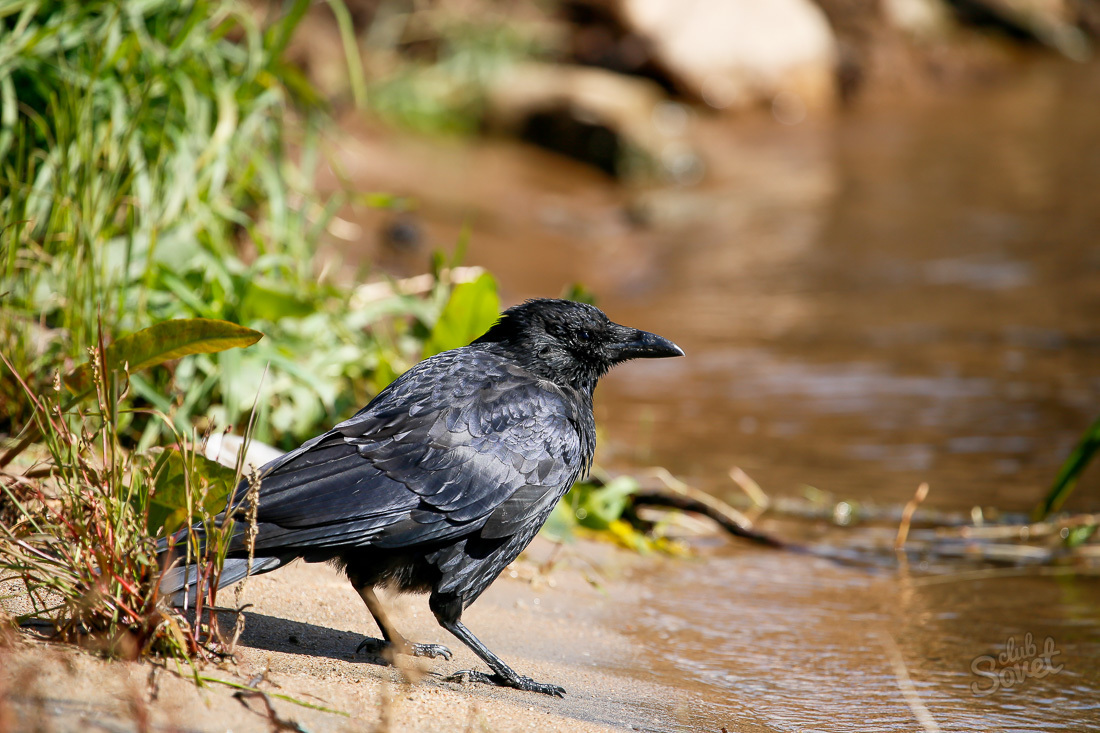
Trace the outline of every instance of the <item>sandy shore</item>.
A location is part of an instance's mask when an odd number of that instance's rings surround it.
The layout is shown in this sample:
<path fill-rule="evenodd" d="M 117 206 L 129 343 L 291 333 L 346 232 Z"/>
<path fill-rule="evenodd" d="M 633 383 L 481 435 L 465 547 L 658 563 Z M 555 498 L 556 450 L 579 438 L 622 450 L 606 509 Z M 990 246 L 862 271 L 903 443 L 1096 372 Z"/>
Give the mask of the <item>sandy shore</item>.
<path fill-rule="evenodd" d="M 461 669 L 486 669 L 481 661 L 437 625 L 423 596 L 385 597 L 395 624 L 409 639 L 446 644 L 454 653 L 454 660 L 410 660 L 419 679 L 411 684 L 401 671 L 355 649 L 364 635 L 378 636 L 366 609 L 345 578 L 327 566 L 299 564 L 248 581 L 243 600 L 251 605 L 234 666 L 204 668 L 203 674 L 240 683 L 264 673 L 259 689 L 288 696 L 343 713 L 323 712 L 269 696 L 277 719 L 309 731 L 514 731 L 674 730 L 682 726 L 683 694 L 648 679 L 644 647 L 631 635 L 627 616 L 642 592 L 628 577 L 645 560 L 602 544 L 583 542 L 566 547 L 549 575 L 535 569 L 551 548 L 538 540 L 524 561 L 508 570 L 465 615 L 464 621 L 484 642 L 522 674 L 564 686 L 569 694 L 563 699 L 476 684 L 445 681 L 444 676 Z M 77 649 L 17 638 L 0 652 L 0 733 L 9 730 L 273 730 L 263 699 L 239 700 L 228 686 L 210 685 L 202 689 L 162 664 L 106 662 Z M 231 606 L 231 590 L 219 602 Z"/>

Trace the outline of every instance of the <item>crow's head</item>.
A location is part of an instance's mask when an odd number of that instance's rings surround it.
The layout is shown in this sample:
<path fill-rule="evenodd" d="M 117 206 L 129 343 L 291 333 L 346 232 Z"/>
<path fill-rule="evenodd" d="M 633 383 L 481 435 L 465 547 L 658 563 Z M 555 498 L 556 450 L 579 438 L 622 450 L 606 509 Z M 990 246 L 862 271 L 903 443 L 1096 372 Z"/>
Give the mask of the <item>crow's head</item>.
<path fill-rule="evenodd" d="M 594 306 L 566 300 L 534 299 L 513 307 L 504 312 L 497 324 L 474 343 L 499 343 L 522 366 L 531 372 L 559 384 L 591 390 L 598 379 L 616 364 L 634 358 L 653 358 L 681 356 L 685 353 L 671 341 L 651 333 L 613 323 L 604 313 Z"/>

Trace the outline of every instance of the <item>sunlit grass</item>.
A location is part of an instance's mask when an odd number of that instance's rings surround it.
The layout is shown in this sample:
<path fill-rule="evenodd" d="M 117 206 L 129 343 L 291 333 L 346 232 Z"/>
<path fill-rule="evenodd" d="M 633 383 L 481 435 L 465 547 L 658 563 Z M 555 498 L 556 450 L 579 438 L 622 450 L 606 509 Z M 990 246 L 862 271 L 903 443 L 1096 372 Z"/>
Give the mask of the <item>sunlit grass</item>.
<path fill-rule="evenodd" d="M 0 347 L 40 392 L 55 367 L 65 369 L 81 359 L 101 325 L 108 339 L 172 318 L 207 317 L 252 326 L 271 336 L 257 350 L 185 359 L 168 372 L 140 376 L 131 384 L 134 396 L 168 414 L 168 377 L 181 397 L 171 410 L 175 428 L 186 431 L 197 421 L 220 428 L 243 419 L 247 389 L 270 364 L 257 427 L 257 437 L 290 446 L 369 398 L 385 381 L 374 377 L 401 371 L 420 346 L 415 326 L 436 312 L 421 299 L 396 297 L 358 312 L 349 310 L 350 284 L 320 282 L 315 253 L 334 211 L 357 197 L 346 191 L 322 198 L 313 187 L 314 170 L 324 162 L 321 141 L 327 120 L 315 90 L 281 55 L 309 1 L 285 3 L 283 13 L 262 26 L 246 5 L 233 1 L 179 3 L 157 0 L 120 2 L 48 3 L 14 0 L 0 5 L 0 291 L 4 295 Z M 0 431 L 18 429 L 30 415 L 12 379 L 0 383 Z M 119 429 L 146 447 L 170 437 L 169 426 L 139 414 L 125 417 Z M 391 325 L 370 332 L 382 320 Z"/>

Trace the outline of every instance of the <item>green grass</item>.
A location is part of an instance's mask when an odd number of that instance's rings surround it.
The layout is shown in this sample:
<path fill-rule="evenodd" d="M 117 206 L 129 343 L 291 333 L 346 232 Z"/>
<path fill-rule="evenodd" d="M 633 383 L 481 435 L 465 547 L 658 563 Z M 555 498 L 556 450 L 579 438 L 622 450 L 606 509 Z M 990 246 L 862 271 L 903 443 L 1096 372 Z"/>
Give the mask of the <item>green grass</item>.
<path fill-rule="evenodd" d="M 370 110 L 392 125 L 424 133 L 473 134 L 479 130 L 485 115 L 487 90 L 496 75 L 514 64 L 549 56 L 553 42 L 548 33 L 549 18 L 539 21 L 525 15 L 520 8 L 497 3 L 481 3 L 457 10 L 444 4 L 425 4 L 408 13 L 403 10 L 392 11 L 383 3 L 364 35 L 368 72 L 366 101 Z"/>
<path fill-rule="evenodd" d="M 1047 493 L 1032 512 L 1032 518 L 1037 521 L 1045 519 L 1060 508 L 1076 488 L 1077 482 L 1092 460 L 1100 451 L 1100 417 L 1083 432 L 1077 445 L 1066 458 Z M 1094 525 L 1088 536 L 1096 529 Z"/>
<path fill-rule="evenodd" d="M 0 292 L 4 295 L 0 348 L 39 391 L 58 367 L 65 370 L 81 359 L 102 326 L 108 340 L 168 319 L 198 317 L 225 320 L 261 330 L 271 337 L 255 350 L 195 357 L 133 381 L 137 400 L 168 413 L 167 393 L 181 394 L 173 414 L 175 429 L 239 424 L 263 370 L 270 368 L 256 430 L 258 438 L 289 447 L 359 404 L 411 363 L 448 293 L 441 287 L 425 298 L 392 298 L 352 312 L 350 283 L 320 282 L 314 255 L 335 210 L 361 198 L 348 191 L 322 198 L 313 187 L 313 171 L 322 161 L 320 139 L 328 119 L 315 91 L 281 55 L 309 2 L 288 2 L 285 13 L 262 28 L 244 5 L 231 1 L 37 2 L 14 0 L 0 4 Z M 31 415 L 13 379 L 0 381 L 0 432 L 23 425 Z M 124 436 L 146 448 L 170 437 L 169 426 L 137 413 L 119 425 Z"/>

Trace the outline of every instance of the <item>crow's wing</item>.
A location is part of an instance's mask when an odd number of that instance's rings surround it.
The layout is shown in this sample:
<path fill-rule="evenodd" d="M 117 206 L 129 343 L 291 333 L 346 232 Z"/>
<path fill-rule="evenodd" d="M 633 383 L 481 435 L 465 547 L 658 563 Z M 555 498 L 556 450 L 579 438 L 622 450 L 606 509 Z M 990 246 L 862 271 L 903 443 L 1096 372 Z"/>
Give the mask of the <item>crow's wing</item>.
<path fill-rule="evenodd" d="M 485 536 L 502 536 L 568 489 L 588 459 L 577 422 L 583 419 L 576 405 L 558 387 L 542 381 L 490 352 L 469 347 L 439 355 L 414 367 L 353 418 L 264 467 L 258 513 L 257 553 L 367 544 L 390 548 L 422 545 L 484 528 Z"/>

